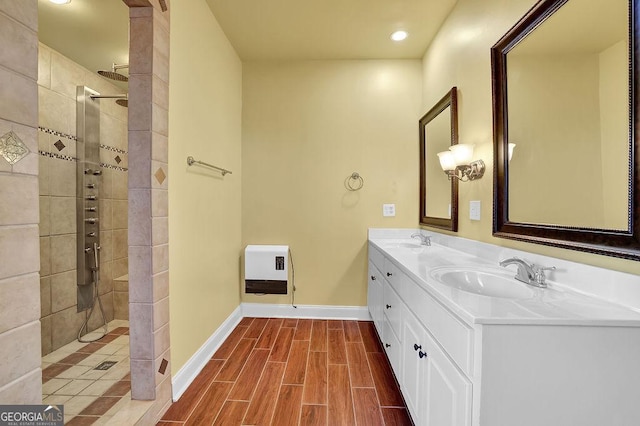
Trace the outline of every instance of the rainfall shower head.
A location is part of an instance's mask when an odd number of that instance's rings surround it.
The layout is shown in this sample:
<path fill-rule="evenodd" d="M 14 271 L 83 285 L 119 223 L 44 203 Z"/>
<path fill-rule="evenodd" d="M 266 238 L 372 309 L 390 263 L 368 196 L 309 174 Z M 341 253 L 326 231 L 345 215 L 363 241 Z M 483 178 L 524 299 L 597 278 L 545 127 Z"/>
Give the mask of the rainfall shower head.
<path fill-rule="evenodd" d="M 116 100 L 116 104 L 117 104 L 124 107 L 128 108 L 128 99 L 118 99 Z"/>
<path fill-rule="evenodd" d="M 130 66 L 127 64 L 121 64 L 119 65 L 114 63 L 112 66 L 112 70 L 109 71 L 105 70 L 101 70 L 97 71 L 98 74 L 104 77 L 114 80 L 119 81 L 128 82 L 128 77 L 124 75 L 117 72 L 118 69 L 128 68 Z"/>

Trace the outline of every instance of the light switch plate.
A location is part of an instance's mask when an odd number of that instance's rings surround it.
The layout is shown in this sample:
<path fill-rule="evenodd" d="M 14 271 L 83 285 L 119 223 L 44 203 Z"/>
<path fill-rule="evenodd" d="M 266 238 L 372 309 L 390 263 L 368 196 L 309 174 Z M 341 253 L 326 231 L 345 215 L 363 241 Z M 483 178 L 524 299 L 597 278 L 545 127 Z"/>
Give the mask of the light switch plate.
<path fill-rule="evenodd" d="M 395 215 L 395 204 L 383 204 L 383 216 L 386 217 L 394 217 Z"/>
<path fill-rule="evenodd" d="M 472 220 L 480 220 L 481 218 L 481 201 L 470 201 L 470 208 L 469 213 L 471 221 Z"/>

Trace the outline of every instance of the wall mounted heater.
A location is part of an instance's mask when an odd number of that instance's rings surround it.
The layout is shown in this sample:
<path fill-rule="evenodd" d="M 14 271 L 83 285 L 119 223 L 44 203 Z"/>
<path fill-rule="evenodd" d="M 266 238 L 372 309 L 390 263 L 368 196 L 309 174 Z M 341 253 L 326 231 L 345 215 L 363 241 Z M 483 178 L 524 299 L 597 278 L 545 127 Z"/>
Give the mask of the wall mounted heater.
<path fill-rule="evenodd" d="M 274 294 L 287 294 L 289 271 L 289 258 L 288 260 L 289 247 L 284 245 L 248 245 L 245 250 L 245 293 Z"/>

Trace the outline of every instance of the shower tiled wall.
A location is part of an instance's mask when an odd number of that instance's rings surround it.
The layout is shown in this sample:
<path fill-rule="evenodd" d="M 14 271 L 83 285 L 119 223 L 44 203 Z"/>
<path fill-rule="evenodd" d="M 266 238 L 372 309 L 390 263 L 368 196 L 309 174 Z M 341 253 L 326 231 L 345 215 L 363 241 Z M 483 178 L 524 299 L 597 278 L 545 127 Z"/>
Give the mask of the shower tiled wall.
<path fill-rule="evenodd" d="M 0 1 L 0 39 L 2 43 L 0 50 L 0 140 L 0 151 L 7 153 L 5 135 L 13 133 L 22 141 L 21 152 L 29 151 L 22 159 L 12 164 L 0 155 L 0 399 L 3 404 L 41 404 L 41 361 L 39 357 L 39 345 L 38 268 L 38 207 L 37 103 L 37 91 L 35 81 L 37 73 L 37 0 Z"/>
<path fill-rule="evenodd" d="M 74 340 L 85 318 L 85 312 L 78 313 L 76 289 L 77 275 L 76 228 L 76 86 L 85 85 L 102 94 L 126 93 L 126 88 L 118 87 L 95 73 L 82 67 L 40 42 L 39 46 L 38 77 L 39 121 L 38 138 L 40 193 L 41 320 L 42 354 L 46 354 Z M 122 297 L 123 287 L 119 288 L 120 297 L 114 298 L 114 279 L 128 274 L 128 214 L 128 176 L 127 109 L 116 104 L 113 99 L 101 99 L 100 104 L 100 156 L 102 175 L 100 190 L 100 227 L 101 233 L 100 292 L 108 322 L 114 318 L 114 312 L 127 312 L 127 306 L 114 307 L 114 301 L 127 305 L 127 297 Z M 99 326 L 101 318 L 95 311 L 89 324 L 92 330 Z"/>

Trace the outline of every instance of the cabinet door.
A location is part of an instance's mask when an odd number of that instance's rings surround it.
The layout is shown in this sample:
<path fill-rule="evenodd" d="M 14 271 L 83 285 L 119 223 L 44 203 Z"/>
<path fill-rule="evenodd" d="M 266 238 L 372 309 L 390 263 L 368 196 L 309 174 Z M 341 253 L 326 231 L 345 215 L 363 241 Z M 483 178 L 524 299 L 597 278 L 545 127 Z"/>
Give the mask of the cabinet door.
<path fill-rule="evenodd" d="M 402 317 L 401 313 L 405 305 L 392 287 L 386 281 L 383 286 L 384 312 L 390 323 L 390 325 L 396 335 L 400 341 L 402 340 L 401 331 Z"/>
<path fill-rule="evenodd" d="M 423 348 L 426 348 L 427 356 L 421 360 L 427 361 L 419 370 L 420 389 L 419 394 L 420 398 L 418 411 L 420 420 L 418 424 L 428 426 L 439 426 L 443 425 L 458 426 L 469 426 L 471 421 L 472 386 L 470 382 L 454 365 L 430 336 L 425 331 Z"/>
<path fill-rule="evenodd" d="M 418 420 L 420 416 L 420 409 L 425 402 L 424 386 L 422 386 L 421 377 L 428 361 L 426 357 L 420 358 L 419 353 L 423 348 L 425 331 L 415 318 L 412 313 L 407 310 L 403 314 L 401 356 L 402 372 L 400 382 L 404 397 L 411 415 L 414 420 Z"/>
<path fill-rule="evenodd" d="M 400 377 L 401 373 L 401 366 L 400 351 L 401 349 L 399 341 L 391 327 L 386 314 L 383 314 L 384 320 L 384 327 L 382 341 L 383 339 L 383 345 L 386 353 L 396 377 Z"/>
<path fill-rule="evenodd" d="M 402 316 L 403 326 L 403 334 L 401 348 L 402 376 L 401 386 L 405 400 L 416 425 L 423 426 L 469 426 L 471 422 L 471 383 L 457 369 L 431 337 L 423 326 L 406 307 Z"/>

